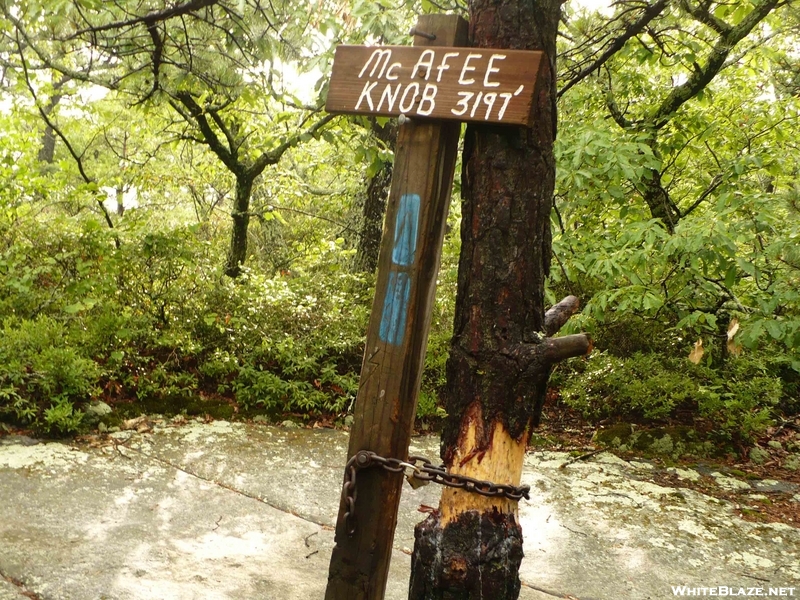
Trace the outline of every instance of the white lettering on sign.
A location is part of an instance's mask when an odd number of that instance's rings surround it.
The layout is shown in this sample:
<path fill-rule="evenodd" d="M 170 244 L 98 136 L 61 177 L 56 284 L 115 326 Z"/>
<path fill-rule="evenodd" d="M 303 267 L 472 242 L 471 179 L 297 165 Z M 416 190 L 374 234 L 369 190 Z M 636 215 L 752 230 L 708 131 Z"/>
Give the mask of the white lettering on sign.
<path fill-rule="evenodd" d="M 386 49 L 382 50 L 377 48 L 372 54 L 360 72 L 358 77 L 362 78 L 364 74 L 371 64 L 373 64 L 373 59 L 375 59 L 373 67 L 369 74 L 370 79 L 371 78 L 375 77 L 376 71 L 383 60 L 383 65 L 377 75 L 378 80 L 383 77 L 392 54 L 392 50 Z"/>
<path fill-rule="evenodd" d="M 394 105 L 399 95 L 402 85 L 398 83 L 395 88 L 394 95 L 392 95 L 392 88 L 391 84 L 387 84 L 382 92 L 381 97 L 377 110 L 380 111 L 382 107 L 385 99 L 387 103 L 387 108 L 390 112 L 394 109 Z"/>
<path fill-rule="evenodd" d="M 467 56 L 464 62 L 459 78 L 458 83 L 462 85 L 471 85 L 476 81 L 473 79 L 464 79 L 466 72 L 476 71 L 476 67 L 469 65 L 470 61 L 477 58 L 481 58 L 482 54 L 476 54 L 472 53 Z"/>
<path fill-rule="evenodd" d="M 484 119 L 488 119 L 497 97 L 497 94 L 494 92 L 490 92 L 485 94 L 483 100 L 487 107 L 486 114 Z"/>
<path fill-rule="evenodd" d="M 400 62 L 395 62 L 390 65 L 386 73 L 386 79 L 393 81 L 398 79 L 400 75 L 394 74 L 393 76 L 392 72 L 393 70 L 401 68 L 402 66 Z"/>
<path fill-rule="evenodd" d="M 356 111 L 360 108 L 362 101 L 366 98 L 370 111 L 374 111 L 373 103 L 370 95 L 372 90 L 377 86 L 378 81 L 370 83 L 371 82 L 367 81 L 364 86 L 355 107 Z"/>
<path fill-rule="evenodd" d="M 400 101 L 399 108 L 402 113 L 406 113 L 410 112 L 416 102 L 417 97 L 419 94 L 419 85 L 416 81 L 407 86 Z M 413 88 L 414 93 L 409 103 L 405 104 L 408 94 Z"/>
<path fill-rule="evenodd" d="M 449 52 L 445 53 L 440 64 L 437 68 L 437 83 L 441 82 L 443 71 L 449 70 L 450 66 L 447 64 L 448 58 L 457 58 L 460 54 L 460 52 Z"/>
<path fill-rule="evenodd" d="M 423 78 L 427 81 L 430 75 L 430 71 L 435 57 L 435 52 L 432 50 L 425 50 L 419 58 L 412 72 L 411 77 L 412 79 L 417 77 L 417 72 L 423 67 L 425 67 L 425 74 Z"/>
<path fill-rule="evenodd" d="M 479 92 L 476 98 L 474 92 L 464 91 L 459 92 L 460 99 L 457 103 L 457 108 L 451 109 L 451 113 L 456 116 L 463 116 L 469 110 L 469 117 L 474 119 L 482 98 L 488 107 L 484 116 L 484 120 L 488 120 L 491 116 L 491 112 L 498 96 L 504 99 L 503 104 L 498 113 L 498 120 L 502 120 L 511 98 L 518 95 L 524 90 L 524 86 L 520 85 L 513 94 L 507 92 L 498 94 L 494 92 L 487 93 Z M 470 110 L 470 102 L 474 96 L 475 100 Z"/>
<path fill-rule="evenodd" d="M 499 87 L 501 83 L 497 82 L 490 82 L 489 77 L 491 73 L 499 73 L 500 69 L 493 66 L 496 59 L 497 60 L 503 60 L 507 57 L 504 55 L 496 54 L 491 57 L 489 61 L 489 65 L 487 69 L 486 73 L 484 77 L 484 87 Z"/>
<path fill-rule="evenodd" d="M 532 88 L 538 67 L 522 63 L 521 51 L 513 50 L 494 51 L 485 49 L 425 48 L 412 53 L 400 46 L 363 49 L 359 60 L 348 62 L 349 76 L 347 91 L 330 103 L 334 110 L 440 118 L 455 118 L 459 120 L 502 121 L 509 110 L 510 122 L 524 123 L 530 107 Z M 524 93 L 521 105 L 514 104 L 514 98 Z M 538 66 L 541 52 L 532 58 Z M 339 98 L 347 98 L 345 105 Z"/>
<path fill-rule="evenodd" d="M 417 115 L 429 116 L 435 108 L 435 98 L 439 88 L 434 84 L 427 83 L 424 89 L 417 111 Z M 423 108 L 423 104 L 428 103 L 428 108 Z"/>

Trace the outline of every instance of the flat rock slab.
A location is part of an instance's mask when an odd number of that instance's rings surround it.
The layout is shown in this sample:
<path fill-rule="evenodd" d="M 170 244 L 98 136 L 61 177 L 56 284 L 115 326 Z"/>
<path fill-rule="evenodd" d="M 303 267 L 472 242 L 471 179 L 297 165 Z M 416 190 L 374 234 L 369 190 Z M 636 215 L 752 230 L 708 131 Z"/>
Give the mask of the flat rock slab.
<path fill-rule="evenodd" d="M 156 426 L 150 433 L 114 433 L 113 443 L 98 447 L 61 443 L 34 443 L 29 439 L 0 438 L 0 600 L 238 599 L 310 600 L 324 596 L 348 434 L 331 430 L 288 429 L 219 421 L 178 426 Z M 647 482 L 650 465 L 603 454 L 559 468 L 570 460 L 566 453 L 536 452 L 527 456 L 523 480 L 532 486 L 531 499 L 520 504 L 526 556 L 522 566 L 522 600 L 573 598 L 583 600 L 671 598 L 673 586 L 706 587 L 790 587 L 800 580 L 800 530 L 781 524 L 758 525 L 737 518 L 732 505 L 689 490 L 664 487 Z M 387 599 L 406 598 L 414 524 L 424 518 L 420 505 L 437 506 L 440 490 L 431 485 L 415 490 L 404 488 Z M 411 453 L 437 457 L 439 439 L 430 436 L 412 439 Z"/>

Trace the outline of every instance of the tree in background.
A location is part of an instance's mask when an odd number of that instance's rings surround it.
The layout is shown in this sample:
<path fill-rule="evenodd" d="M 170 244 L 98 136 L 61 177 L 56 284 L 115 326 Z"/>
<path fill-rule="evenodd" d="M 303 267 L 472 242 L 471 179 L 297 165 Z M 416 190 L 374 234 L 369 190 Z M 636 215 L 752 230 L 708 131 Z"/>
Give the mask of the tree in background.
<path fill-rule="evenodd" d="M 698 2 L 654 2 L 638 16 L 636 3 L 623 3 L 610 23 L 603 24 L 597 15 L 573 15 L 566 22 L 562 54 L 561 114 L 565 124 L 556 151 L 560 165 L 555 216 L 557 269 L 553 273 L 553 285 L 590 298 L 579 326 L 603 329 L 598 344 L 633 342 L 621 351 L 646 350 L 669 351 L 681 335 L 704 336 L 718 367 L 731 350 L 754 349 L 764 334 L 788 350 L 787 360 L 799 371 L 800 324 L 795 306 L 797 212 L 791 200 L 796 194 L 797 153 L 790 131 L 797 128 L 800 106 L 791 91 L 793 50 L 799 29 L 797 8 L 786 2 L 764 1 L 750 3 Z"/>
<path fill-rule="evenodd" d="M 378 258 L 383 229 L 383 221 L 390 188 L 392 173 L 392 160 L 381 160 L 377 152 L 375 157 L 370 162 L 367 184 L 364 195 L 362 224 L 357 244 L 357 251 L 355 259 L 356 267 L 368 273 L 374 273 L 378 263 Z M 372 133 L 387 150 L 393 151 L 397 134 L 397 128 L 394 121 L 388 121 L 382 124 L 374 118 L 369 120 Z"/>
<path fill-rule="evenodd" d="M 287 150 L 319 133 L 333 116 L 319 116 L 320 104 L 304 105 L 283 82 L 275 82 L 277 72 L 315 66 L 314 61 L 303 61 L 296 43 L 303 38 L 306 49 L 325 55 L 329 42 L 317 34 L 312 15 L 296 4 L 263 5 L 259 2 L 225 2 L 217 0 L 195 0 L 160 9 L 125 2 L 105 3 L 61 3 L 55 11 L 39 3 L 3 4 L 4 15 L 15 27 L 6 34 L 15 43 L 17 56 L 26 72 L 49 70 L 74 80 L 94 84 L 124 95 L 133 106 L 166 102 L 178 117 L 163 128 L 166 138 L 195 142 L 207 146 L 232 175 L 235 183 L 231 216 L 233 221 L 225 272 L 235 278 L 247 256 L 247 235 L 254 182 L 268 166 L 278 163 Z M 307 41 L 316 37 L 318 48 Z M 35 82 L 30 82 L 31 91 L 35 94 Z"/>

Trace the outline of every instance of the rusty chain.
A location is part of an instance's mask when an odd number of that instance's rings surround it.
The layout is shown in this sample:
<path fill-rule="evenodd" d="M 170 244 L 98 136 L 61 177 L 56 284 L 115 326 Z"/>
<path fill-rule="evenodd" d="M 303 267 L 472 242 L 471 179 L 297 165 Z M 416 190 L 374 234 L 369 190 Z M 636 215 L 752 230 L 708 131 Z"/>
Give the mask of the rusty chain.
<path fill-rule="evenodd" d="M 373 467 L 379 467 L 386 471 L 397 473 L 410 471 L 407 477 L 411 485 L 415 488 L 430 482 L 471 492 L 488 497 L 502 497 L 514 501 L 524 498 L 529 500 L 530 485 L 516 486 L 508 484 L 500 484 L 448 472 L 444 465 L 434 466 L 427 458 L 419 456 L 410 456 L 406 462 L 399 459 L 382 457 L 371 451 L 361 450 L 348 460 L 345 469 L 345 481 L 343 487 L 343 494 L 346 508 L 344 517 L 347 533 L 351 537 L 355 531 L 355 507 L 357 495 L 356 480 L 358 470 Z"/>

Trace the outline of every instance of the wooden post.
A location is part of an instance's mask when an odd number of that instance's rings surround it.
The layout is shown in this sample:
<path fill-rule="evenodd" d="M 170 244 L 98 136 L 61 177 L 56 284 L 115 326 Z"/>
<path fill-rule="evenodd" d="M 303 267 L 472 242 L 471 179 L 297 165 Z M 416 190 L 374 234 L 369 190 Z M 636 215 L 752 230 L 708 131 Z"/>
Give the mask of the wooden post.
<path fill-rule="evenodd" d="M 399 127 L 391 189 L 379 259 L 376 291 L 368 330 L 348 454 L 350 458 L 361 450 L 369 450 L 385 457 L 406 459 L 415 414 L 454 172 L 460 128 L 459 122 L 426 121 L 413 119 Z M 353 534 L 349 536 L 343 516 L 346 511 L 344 496 L 340 505 L 325 600 L 380 600 L 384 595 L 390 561 L 403 475 L 373 468 L 359 471 L 357 481 L 357 499 Z M 415 45 L 457 46 L 466 44 L 468 23 L 459 17 L 448 15 L 426 15 L 419 18 L 416 30 L 428 36 L 415 35 Z"/>

